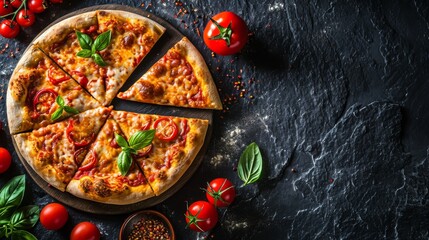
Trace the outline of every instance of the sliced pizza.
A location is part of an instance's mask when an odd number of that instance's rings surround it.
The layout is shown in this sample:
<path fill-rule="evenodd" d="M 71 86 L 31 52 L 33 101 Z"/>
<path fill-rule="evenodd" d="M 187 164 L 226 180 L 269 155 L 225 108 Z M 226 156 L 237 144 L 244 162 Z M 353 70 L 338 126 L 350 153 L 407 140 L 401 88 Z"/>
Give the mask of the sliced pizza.
<path fill-rule="evenodd" d="M 143 174 L 135 164 L 133 163 L 125 176 L 122 176 L 117 164 L 117 160 L 122 150 L 115 140 L 115 134 L 123 135 L 118 125 L 113 118 L 109 118 L 98 135 L 89 152 L 76 173 L 74 177 L 67 187 L 67 191 L 78 197 L 104 203 L 122 205 L 138 202 L 154 196 L 155 195 Z"/>
<path fill-rule="evenodd" d="M 41 48 L 51 57 L 67 72 L 86 89 L 99 101 L 104 105 L 108 105 L 116 95 L 119 90 L 141 61 L 153 47 L 156 42 L 165 30 L 165 28 L 151 20 L 139 15 L 122 11 L 110 10 L 105 10 L 86 13 L 86 18 L 79 16 L 69 18 L 55 25 L 43 34 L 35 44 Z M 89 20 L 85 21 L 81 24 L 76 23 L 84 18 Z M 48 36 L 56 35 L 54 38 Z M 46 34 L 46 38 L 42 37 Z"/>
<path fill-rule="evenodd" d="M 157 196 L 158 196 L 175 184 L 183 175 L 189 167 L 202 147 L 208 127 L 208 120 L 189 118 L 172 117 L 146 114 L 140 114 L 122 111 L 112 111 L 113 117 L 119 124 L 126 137 L 128 138 L 138 131 L 151 129 L 155 129 L 155 137 L 151 145 L 138 151 L 136 157 L 137 161 L 149 183 Z"/>
<path fill-rule="evenodd" d="M 38 129 L 31 132 L 14 135 L 15 140 L 20 152 L 24 158 L 40 177 L 59 190 L 64 191 L 66 186 L 71 180 L 75 174 L 83 158 L 86 154 L 90 145 L 94 140 L 110 113 L 111 108 L 99 107 L 73 116 L 68 119 Z"/>
<path fill-rule="evenodd" d="M 222 105 L 214 82 L 206 64 L 202 56 L 194 46 L 187 38 L 184 38 L 172 48 L 156 63 L 135 83 L 126 91 L 118 94 L 118 98 L 146 103 L 184 107 L 215 109 L 222 109 Z"/>
<path fill-rule="evenodd" d="M 8 117 L 11 133 L 13 134 L 39 128 L 74 114 L 98 107 L 101 105 L 94 99 L 78 84 L 73 80 L 37 48 L 31 47 L 23 56 L 17 65 L 9 83 L 9 90 L 7 94 L 7 106 L 9 117 Z"/>

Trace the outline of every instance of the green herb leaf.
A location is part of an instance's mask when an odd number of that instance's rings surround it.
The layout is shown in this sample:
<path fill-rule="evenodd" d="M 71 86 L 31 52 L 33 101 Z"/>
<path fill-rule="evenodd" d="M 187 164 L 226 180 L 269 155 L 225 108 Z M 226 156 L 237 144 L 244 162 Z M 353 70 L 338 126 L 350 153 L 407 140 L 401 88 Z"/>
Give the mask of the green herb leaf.
<path fill-rule="evenodd" d="M 97 51 L 101 51 L 107 48 L 110 43 L 111 39 L 111 31 L 109 30 L 99 35 L 94 42 L 94 43 L 92 46 L 92 52 L 94 53 Z"/>
<path fill-rule="evenodd" d="M 7 219 L 11 216 L 14 211 L 16 207 L 17 206 L 10 205 L 0 208 L 0 219 Z"/>
<path fill-rule="evenodd" d="M 118 145 L 122 147 L 123 148 L 128 148 L 129 146 L 127 142 L 124 137 L 123 137 L 120 135 L 116 133 L 115 134 L 115 139 Z"/>
<path fill-rule="evenodd" d="M 64 110 L 68 113 L 73 114 L 78 114 L 79 112 L 79 111 L 69 106 L 64 106 Z"/>
<path fill-rule="evenodd" d="M 76 55 L 76 56 L 84 58 L 90 58 L 92 54 L 92 51 L 88 49 L 83 49 L 79 51 Z"/>
<path fill-rule="evenodd" d="M 33 227 L 37 222 L 39 218 L 39 207 L 35 205 L 29 205 L 21 208 L 16 211 L 12 216 L 10 221 L 14 228 L 19 229 L 27 229 Z"/>
<path fill-rule="evenodd" d="M 133 134 L 130 139 L 129 142 L 130 148 L 137 150 L 141 149 L 151 144 L 155 135 L 155 130 L 153 129 L 151 130 L 143 131 L 139 131 Z"/>
<path fill-rule="evenodd" d="M 37 240 L 37 239 L 34 235 L 29 232 L 25 230 L 16 230 L 14 231 L 13 231 L 11 236 L 11 240 Z"/>
<path fill-rule="evenodd" d="M 20 175 L 15 177 L 5 184 L 0 191 L 0 208 L 2 208 L 8 206 L 12 206 L 16 207 L 20 205 L 22 201 L 24 195 L 25 187 L 25 175 Z"/>
<path fill-rule="evenodd" d="M 243 186 L 258 181 L 261 176 L 262 172 L 263 161 L 258 145 L 255 143 L 250 143 L 246 148 L 242 154 L 239 160 L 237 171 L 240 178 L 244 183 Z"/>
<path fill-rule="evenodd" d="M 5 224 L 8 224 L 6 223 L 1 225 L 0 226 L 0 238 L 1 238 L 5 237 L 6 233 L 6 228 Z"/>
<path fill-rule="evenodd" d="M 62 106 L 58 108 L 51 116 L 51 120 L 54 121 L 60 118 L 63 112 L 64 108 L 64 106 L 63 108 Z"/>
<path fill-rule="evenodd" d="M 119 155 L 117 161 L 118 167 L 121 173 L 121 175 L 126 175 L 132 163 L 132 159 L 131 154 L 127 151 L 122 151 Z"/>
<path fill-rule="evenodd" d="M 93 41 L 91 37 L 88 35 L 78 31 L 76 31 L 77 38 L 80 46 L 83 49 L 91 50 L 91 46 L 93 45 Z"/>
<path fill-rule="evenodd" d="M 107 64 L 103 59 L 100 54 L 96 53 L 95 53 L 90 57 L 92 57 L 97 65 L 102 66 L 106 66 Z"/>
<path fill-rule="evenodd" d="M 59 106 L 63 107 L 65 104 L 64 100 L 59 94 L 56 98 L 56 102 Z"/>

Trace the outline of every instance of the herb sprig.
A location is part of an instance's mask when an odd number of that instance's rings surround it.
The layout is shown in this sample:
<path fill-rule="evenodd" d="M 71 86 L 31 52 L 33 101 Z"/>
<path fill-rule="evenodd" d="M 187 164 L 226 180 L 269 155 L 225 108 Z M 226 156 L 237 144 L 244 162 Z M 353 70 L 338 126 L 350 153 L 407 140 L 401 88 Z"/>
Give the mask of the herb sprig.
<path fill-rule="evenodd" d="M 79 111 L 69 106 L 65 105 L 65 103 L 64 99 L 60 96 L 58 95 L 56 98 L 56 103 L 60 106 L 51 116 L 51 120 L 54 121 L 60 118 L 64 110 L 65 112 L 72 114 L 78 114 L 79 112 Z"/>
<path fill-rule="evenodd" d="M 92 58 L 97 65 L 102 66 L 106 66 L 107 64 L 98 52 L 103 50 L 107 48 L 109 45 L 111 41 L 111 31 L 109 30 L 101 34 L 93 41 L 93 39 L 88 35 L 78 31 L 76 31 L 77 38 L 80 46 L 82 49 L 76 54 L 78 57 L 87 58 Z"/>
<path fill-rule="evenodd" d="M 259 148 L 257 144 L 253 142 L 253 143 L 249 144 L 244 151 L 240 157 L 237 169 L 238 175 L 243 182 L 243 186 L 253 183 L 259 180 L 262 174 L 262 170 L 263 162 L 261 154 Z"/>
<path fill-rule="evenodd" d="M 37 240 L 37 238 L 29 232 L 25 230 L 34 227 L 39 218 L 39 207 L 35 205 L 30 205 L 18 208 L 21 204 L 25 190 L 25 175 L 21 175 L 15 177 L 5 184 L 0 191 L 0 236 L 1 240 L 3 237 L 15 239 Z"/>
<path fill-rule="evenodd" d="M 137 151 L 151 144 L 155 135 L 155 129 L 151 129 L 153 130 L 139 131 L 133 134 L 128 143 L 125 138 L 120 135 L 115 133 L 115 139 L 118 145 L 122 148 L 122 152 L 119 155 L 117 161 L 118 167 L 122 175 L 126 175 L 132 163 L 132 154 L 137 154 Z"/>

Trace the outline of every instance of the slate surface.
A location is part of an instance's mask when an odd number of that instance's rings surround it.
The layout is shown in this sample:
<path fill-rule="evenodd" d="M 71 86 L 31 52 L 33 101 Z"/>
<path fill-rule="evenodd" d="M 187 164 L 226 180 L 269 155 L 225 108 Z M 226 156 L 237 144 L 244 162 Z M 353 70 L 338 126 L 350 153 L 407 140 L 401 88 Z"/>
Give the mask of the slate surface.
<path fill-rule="evenodd" d="M 0 49 L 6 49 L 0 56 L 0 120 L 6 124 L 5 99 L 8 80 L 23 50 L 38 32 L 59 16 L 84 7 L 108 3 L 116 3 L 138 7 L 162 17 L 176 27 L 198 47 L 208 63 L 225 104 L 226 110 L 215 114 L 212 142 L 202 165 L 184 188 L 171 198 L 153 208 L 166 214 L 172 221 L 179 239 L 262 239 L 268 236 L 273 239 L 429 239 L 429 179 L 427 155 L 429 142 L 429 127 L 427 120 L 429 109 L 429 73 L 428 68 L 429 2 L 425 0 L 403 1 L 282 1 L 278 0 L 246 1 L 185 1 L 181 4 L 174 1 L 66 1 L 62 5 L 51 6 L 45 13 L 38 15 L 37 26 L 26 30 L 15 40 L 0 39 Z M 256 141 L 261 148 L 265 162 L 264 176 L 260 183 L 237 189 L 238 197 L 232 206 L 221 211 L 220 223 L 211 233 L 197 234 L 186 230 L 184 221 L 185 201 L 204 200 L 204 194 L 199 188 L 214 177 L 227 177 L 240 186 L 240 181 L 234 170 L 241 152 L 251 141 Z M 224 10 L 231 10 L 242 16 L 253 33 L 247 46 L 241 54 L 230 57 L 212 56 L 196 32 L 196 27 L 202 32 L 209 16 Z M 108 216 L 86 214 L 69 208 L 71 217 L 65 228 L 60 231 L 45 231 L 39 222 L 32 232 L 40 239 L 66 239 L 73 226 L 80 221 L 89 220 L 97 224 L 105 239 L 116 239 L 122 222 L 128 215 Z M 29 180 L 26 202 L 44 205 L 54 200 Z M 1 184 L 13 176 L 25 172 L 14 153 L 14 164 L 9 172 L 0 176 Z M 9 133 L 2 131 L 0 135 L 1 145 L 13 151 Z M 243 99 L 238 95 L 244 89 Z"/>

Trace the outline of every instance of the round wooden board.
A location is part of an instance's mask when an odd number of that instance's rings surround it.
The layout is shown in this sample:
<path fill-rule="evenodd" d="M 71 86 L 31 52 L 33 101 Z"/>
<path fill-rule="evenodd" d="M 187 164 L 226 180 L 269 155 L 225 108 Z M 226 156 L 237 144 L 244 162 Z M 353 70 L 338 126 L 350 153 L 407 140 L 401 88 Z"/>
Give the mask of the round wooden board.
<path fill-rule="evenodd" d="M 192 164 L 175 185 L 159 196 L 153 197 L 137 203 L 126 205 L 118 205 L 104 204 L 79 198 L 69 193 L 60 191 L 52 187 L 36 173 L 22 156 L 14 139 L 13 143 L 20 160 L 29 174 L 36 183 L 51 196 L 61 202 L 74 208 L 87 212 L 99 214 L 108 214 L 110 215 L 128 213 L 150 207 L 160 203 L 170 197 L 183 187 L 195 172 L 201 163 L 203 159 L 212 134 L 212 129 L 213 111 L 209 110 L 180 108 L 146 104 L 122 100 L 116 98 L 111 102 L 115 110 L 123 110 L 132 112 L 163 115 L 205 119 L 209 120 L 209 125 L 204 144 Z M 44 29 L 35 39 L 42 33 L 48 29 L 53 25 L 67 18 L 83 13 L 98 10 L 121 10 L 131 12 L 147 17 L 157 22 L 166 28 L 166 31 L 142 62 L 133 73 L 121 89 L 122 92 L 127 89 L 176 43 L 184 36 L 180 32 L 164 20 L 150 13 L 132 7 L 110 4 L 91 7 L 79 10 L 66 15 L 58 19 Z"/>

